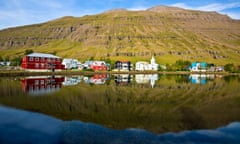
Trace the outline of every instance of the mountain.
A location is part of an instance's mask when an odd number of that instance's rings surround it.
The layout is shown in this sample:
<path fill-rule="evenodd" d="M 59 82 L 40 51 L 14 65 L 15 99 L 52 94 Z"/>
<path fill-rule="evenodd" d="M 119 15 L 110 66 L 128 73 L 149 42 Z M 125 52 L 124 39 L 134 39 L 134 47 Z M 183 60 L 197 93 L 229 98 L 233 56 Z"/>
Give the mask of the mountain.
<path fill-rule="evenodd" d="M 88 15 L 81 17 L 73 17 L 69 16 L 39 24 L 6 29 L 0 31 L 0 56 L 5 57 L 23 56 L 26 49 L 31 49 L 37 52 L 42 52 L 55 53 L 59 56 L 77 58 L 81 60 L 85 60 L 91 57 L 98 59 L 102 59 L 108 57 L 113 60 L 122 59 L 126 59 L 134 61 L 139 60 L 149 60 L 151 55 L 155 55 L 157 62 L 162 64 L 173 63 L 177 60 L 181 59 L 193 61 L 205 61 L 218 64 L 233 63 L 240 64 L 240 21 L 231 19 L 227 16 L 214 12 L 208 12 L 188 10 L 175 7 L 158 6 L 142 11 L 129 11 L 125 9 L 118 9 L 112 10 L 96 15 Z"/>

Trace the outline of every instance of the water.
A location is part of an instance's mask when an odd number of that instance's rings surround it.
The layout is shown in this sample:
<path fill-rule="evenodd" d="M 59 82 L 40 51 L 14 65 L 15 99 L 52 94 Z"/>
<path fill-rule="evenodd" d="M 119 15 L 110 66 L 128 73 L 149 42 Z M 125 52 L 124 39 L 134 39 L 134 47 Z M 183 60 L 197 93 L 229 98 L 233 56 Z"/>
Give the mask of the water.
<path fill-rule="evenodd" d="M 175 138 L 180 136 L 173 134 L 168 135 L 164 133 L 174 132 L 189 131 L 196 134 L 208 132 L 207 130 L 203 131 L 198 131 L 204 129 L 211 129 L 217 131 L 216 128 L 225 126 L 232 123 L 240 121 L 240 95 L 239 91 L 240 85 L 240 76 L 206 75 L 160 75 L 156 74 L 146 75 L 142 74 L 132 75 L 125 74 L 121 75 L 97 74 L 86 76 L 81 75 L 77 76 L 42 76 L 11 78 L 0 78 L 0 104 L 10 107 L 43 114 L 54 117 L 63 122 L 69 122 L 84 127 L 89 123 L 96 124 L 99 131 L 108 130 L 118 133 L 125 133 L 129 134 L 129 130 L 140 131 L 139 135 L 143 134 L 150 139 L 157 139 L 162 141 Z M 182 132 L 188 137 L 192 134 Z M 178 142 L 184 140 L 184 138 L 179 138 Z M 117 137 L 111 135 L 109 139 L 112 137 Z M 127 138 L 124 135 L 122 139 Z M 80 131 L 76 128 L 77 133 Z"/>

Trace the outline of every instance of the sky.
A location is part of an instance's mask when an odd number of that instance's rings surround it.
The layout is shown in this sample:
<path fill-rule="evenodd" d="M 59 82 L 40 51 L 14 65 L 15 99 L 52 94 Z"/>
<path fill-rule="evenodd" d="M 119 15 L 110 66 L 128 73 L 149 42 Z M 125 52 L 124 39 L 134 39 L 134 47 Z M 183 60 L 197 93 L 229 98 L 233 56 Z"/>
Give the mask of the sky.
<path fill-rule="evenodd" d="M 144 0 L 0 0 L 0 30 L 6 28 L 40 23 L 45 22 L 65 16 L 71 16 L 80 17 L 86 15 L 91 15 L 101 13 L 108 10 L 118 8 L 124 8 L 130 10 L 145 10 L 154 6 L 159 5 L 174 6 L 187 9 L 207 11 L 216 11 L 222 14 L 225 14 L 229 16 L 234 19 L 240 19 L 240 0 L 205 0 L 207 1 L 199 0 Z"/>

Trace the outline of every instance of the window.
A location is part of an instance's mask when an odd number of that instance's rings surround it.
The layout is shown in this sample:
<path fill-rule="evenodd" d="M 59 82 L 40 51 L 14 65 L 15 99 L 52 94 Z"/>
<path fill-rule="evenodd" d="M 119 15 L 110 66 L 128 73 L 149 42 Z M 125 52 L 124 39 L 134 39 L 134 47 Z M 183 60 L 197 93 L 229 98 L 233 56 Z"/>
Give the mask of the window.
<path fill-rule="evenodd" d="M 38 85 L 39 83 L 39 81 L 37 80 L 35 80 L 35 85 Z"/>
<path fill-rule="evenodd" d="M 33 57 L 29 57 L 29 61 L 33 61 Z"/>
<path fill-rule="evenodd" d="M 38 56 L 37 58 L 36 56 L 35 61 L 37 61 L 38 63 L 39 59 Z"/>
<path fill-rule="evenodd" d="M 41 68 L 44 68 L 44 64 L 41 64 Z"/>
<path fill-rule="evenodd" d="M 44 85 L 44 80 L 41 80 L 41 85 Z"/>
<path fill-rule="evenodd" d="M 37 62 L 35 65 L 35 68 L 38 68 L 39 66 L 39 64 Z"/>
<path fill-rule="evenodd" d="M 44 57 L 42 57 L 41 60 L 41 62 L 44 62 Z"/>

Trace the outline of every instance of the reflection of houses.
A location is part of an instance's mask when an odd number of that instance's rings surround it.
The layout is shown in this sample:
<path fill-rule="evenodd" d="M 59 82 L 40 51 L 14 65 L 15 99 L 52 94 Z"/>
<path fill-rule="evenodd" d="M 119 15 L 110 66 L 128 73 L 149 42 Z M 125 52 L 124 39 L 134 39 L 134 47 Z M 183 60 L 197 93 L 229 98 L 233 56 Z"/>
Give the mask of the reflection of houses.
<path fill-rule="evenodd" d="M 190 80 L 192 84 L 206 84 L 208 78 L 209 79 L 214 79 L 215 77 L 215 75 L 211 74 L 208 75 L 204 74 L 192 74 L 189 76 L 189 80 Z"/>
<path fill-rule="evenodd" d="M 133 78 L 133 76 L 129 74 L 116 74 L 115 76 L 114 74 L 114 79 L 116 84 L 119 85 L 126 85 L 130 83 L 131 83 L 131 82 Z"/>
<path fill-rule="evenodd" d="M 88 77 L 86 76 L 82 79 L 84 79 L 85 83 L 90 84 L 105 84 L 106 82 L 110 77 L 108 74 L 95 74 L 95 75 Z"/>
<path fill-rule="evenodd" d="M 136 83 L 139 84 L 145 84 L 150 82 L 152 89 L 155 85 L 155 81 L 159 80 L 158 79 L 158 74 L 136 74 L 135 77 Z"/>
<path fill-rule="evenodd" d="M 61 58 L 50 54 L 37 53 L 33 53 L 28 55 L 24 57 L 23 57 L 22 61 L 22 65 L 21 65 L 23 69 L 31 71 L 51 71 L 60 70 L 64 69 L 64 65 L 62 65 L 62 60 Z"/>
<path fill-rule="evenodd" d="M 70 77 L 66 76 L 65 77 L 63 84 L 65 86 L 77 85 L 77 84 L 81 82 L 81 80 L 82 76 L 74 76 Z"/>
<path fill-rule="evenodd" d="M 73 59 L 67 58 L 69 59 L 63 59 L 62 63 L 65 67 L 65 69 L 81 69 L 82 67 L 81 61 L 80 63 L 77 59 Z"/>
<path fill-rule="evenodd" d="M 152 55 L 151 62 L 150 64 L 147 62 L 142 61 L 138 62 L 136 62 L 135 70 L 138 71 L 152 70 L 157 71 L 158 69 L 158 65 L 155 61 L 155 59 Z"/>
<path fill-rule="evenodd" d="M 206 72 L 207 68 L 207 63 L 203 62 L 199 63 L 200 62 L 193 62 L 190 69 L 191 72 Z"/>
<path fill-rule="evenodd" d="M 114 71 L 132 71 L 133 66 L 130 61 L 116 61 L 114 65 Z"/>
<path fill-rule="evenodd" d="M 64 77 L 60 76 L 37 76 L 35 77 L 27 77 L 22 80 L 22 87 L 24 91 L 30 94 L 35 95 L 39 95 L 46 94 L 57 91 L 62 87 L 62 82 L 64 81 Z"/>

